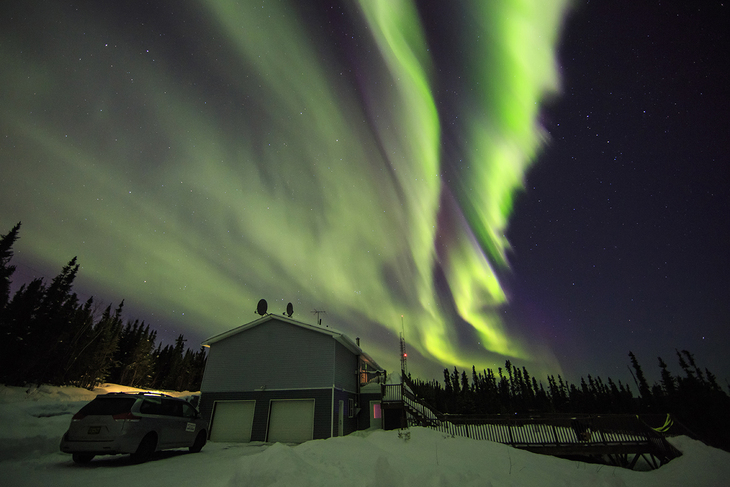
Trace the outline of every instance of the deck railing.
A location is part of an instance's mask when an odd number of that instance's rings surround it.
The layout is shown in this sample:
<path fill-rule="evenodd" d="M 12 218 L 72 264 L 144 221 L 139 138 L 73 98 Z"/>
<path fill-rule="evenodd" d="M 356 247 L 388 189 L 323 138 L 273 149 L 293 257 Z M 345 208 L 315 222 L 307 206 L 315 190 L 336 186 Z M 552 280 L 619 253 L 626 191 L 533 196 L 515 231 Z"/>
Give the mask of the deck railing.
<path fill-rule="evenodd" d="M 383 402 L 401 402 L 403 395 L 402 393 L 403 389 L 402 384 L 382 384 L 382 398 Z"/>
<path fill-rule="evenodd" d="M 426 426 L 449 435 L 498 442 L 534 452 L 558 455 L 587 455 L 596 457 L 605 456 L 616 465 L 633 468 L 639 458 L 643 457 L 651 467 L 655 468 L 681 455 L 663 436 L 634 415 L 582 415 L 560 414 L 530 415 L 455 415 L 443 414 L 415 396 L 406 380 L 401 384 L 383 384 L 383 403 L 400 403 L 407 413 L 409 425 Z"/>

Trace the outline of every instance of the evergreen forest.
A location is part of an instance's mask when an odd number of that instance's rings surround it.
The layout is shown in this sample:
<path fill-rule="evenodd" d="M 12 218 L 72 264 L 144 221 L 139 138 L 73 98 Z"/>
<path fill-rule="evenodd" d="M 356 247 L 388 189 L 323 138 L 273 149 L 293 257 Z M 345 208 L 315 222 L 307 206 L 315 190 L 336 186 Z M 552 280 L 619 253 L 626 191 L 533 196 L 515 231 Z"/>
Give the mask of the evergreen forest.
<path fill-rule="evenodd" d="M 110 304 L 105 307 L 95 302 L 93 297 L 82 303 L 72 289 L 79 267 L 75 256 L 48 285 L 41 277 L 23 285 L 10 297 L 12 277 L 16 267 L 9 264 L 13 255 L 12 246 L 18 238 L 21 224 L 19 222 L 9 233 L 0 237 L 0 384 L 23 386 L 29 384 L 72 385 L 89 389 L 106 382 L 141 388 L 182 391 L 199 391 L 207 356 L 204 348 L 194 351 L 185 347 L 185 338 L 180 334 L 174 344 L 156 344 L 157 332 L 138 320 L 124 322 L 122 317 L 123 301 L 115 308 Z"/>
<path fill-rule="evenodd" d="M 730 452 L 730 397 L 720 386 L 715 375 L 706 368 L 702 369 L 688 350 L 677 351 L 676 356 L 682 374 L 672 375 L 662 357 L 658 358 L 661 381 L 650 386 L 635 355 L 629 351 L 630 370 L 639 394 L 636 398 L 629 385 L 607 378 L 605 382 L 599 377 L 581 378 L 579 385 L 567 382 L 560 376 L 547 376 L 547 387 L 528 372 L 525 367 L 519 368 L 507 360 L 504 368 L 486 369 L 480 372 L 473 366 L 470 375 L 465 371 L 444 369 L 443 385 L 438 380 L 424 381 L 409 377 L 415 394 L 438 411 L 448 414 L 477 416 L 499 414 L 528 414 L 541 415 L 553 413 L 584 414 L 637 414 L 643 417 L 672 415 L 677 430 Z"/>
<path fill-rule="evenodd" d="M 9 233 L 0 237 L 0 384 L 23 386 L 29 384 L 72 385 L 89 389 L 106 382 L 141 388 L 199 391 L 207 356 L 203 348 L 197 351 L 186 349 L 184 336 L 180 335 L 173 345 L 156 344 L 157 332 L 139 320 L 123 322 L 123 300 L 116 308 L 100 306 L 91 298 L 81 303 L 71 288 L 80 267 L 74 257 L 48 285 L 40 277 L 22 286 L 10 297 L 10 290 L 15 267 L 10 264 L 13 243 L 19 238 L 19 222 Z M 524 367 L 519 368 L 507 360 L 504 368 L 465 371 L 443 369 L 443 384 L 438 380 L 425 381 L 408 377 L 415 394 L 439 412 L 456 415 L 531 414 L 537 415 L 555 413 L 584 414 L 608 414 L 671 415 L 684 434 L 689 434 L 711 445 L 730 451 L 730 396 L 724 391 L 711 371 L 698 365 L 692 352 L 676 350 L 676 357 L 681 373 L 674 375 L 659 356 L 660 383 L 649 384 L 635 355 L 629 351 L 630 371 L 639 396 L 635 396 L 628 384 L 589 375 L 576 385 L 549 374 L 546 379 L 547 387 Z"/>

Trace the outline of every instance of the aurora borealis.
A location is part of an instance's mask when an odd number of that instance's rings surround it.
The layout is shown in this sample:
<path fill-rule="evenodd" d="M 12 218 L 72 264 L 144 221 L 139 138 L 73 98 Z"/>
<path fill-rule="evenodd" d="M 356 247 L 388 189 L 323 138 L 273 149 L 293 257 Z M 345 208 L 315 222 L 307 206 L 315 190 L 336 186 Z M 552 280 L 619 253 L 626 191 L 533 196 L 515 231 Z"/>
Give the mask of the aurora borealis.
<path fill-rule="evenodd" d="M 389 370 L 397 363 L 397 335 L 404 328 L 413 369 L 431 376 L 443 367 L 497 367 L 510 358 L 536 371 L 561 371 L 561 360 L 542 325 L 505 320 L 514 273 L 508 232 L 516 200 L 525 190 L 525 180 L 550 140 L 543 119 L 545 103 L 562 96 L 558 51 L 569 2 L 536 0 L 433 2 L 371 0 L 328 2 L 202 0 L 98 6 L 95 2 L 52 3 L 32 2 L 2 6 L 0 153 L 4 169 L 0 183 L 0 233 L 23 221 L 14 261 L 22 273 L 52 276 L 75 255 L 82 265 L 75 291 L 109 301 L 124 300 L 127 313 L 173 334 L 183 333 L 194 342 L 252 320 L 257 300 L 267 298 L 270 312 L 279 313 L 292 301 L 296 319 L 314 323 L 313 309 L 324 309 L 323 322 L 363 341 L 363 348 Z"/>

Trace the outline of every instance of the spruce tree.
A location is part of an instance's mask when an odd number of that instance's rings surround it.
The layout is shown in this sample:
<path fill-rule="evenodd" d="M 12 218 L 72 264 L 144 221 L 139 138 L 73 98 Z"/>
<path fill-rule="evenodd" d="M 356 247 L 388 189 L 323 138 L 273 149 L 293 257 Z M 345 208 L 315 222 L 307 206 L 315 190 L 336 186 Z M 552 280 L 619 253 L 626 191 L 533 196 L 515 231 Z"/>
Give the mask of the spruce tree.
<path fill-rule="evenodd" d="M 0 320 L 2 320 L 2 312 L 9 300 L 11 280 L 10 279 L 16 268 L 14 265 L 10 265 L 9 263 L 13 256 L 12 248 L 18 237 L 21 222 L 18 222 L 8 233 L 0 237 Z"/>
<path fill-rule="evenodd" d="M 454 369 L 451 379 L 451 380 L 453 391 L 454 396 L 457 397 L 460 395 L 461 387 L 460 389 L 459 374 L 458 370 L 455 366 Z"/>
<path fill-rule="evenodd" d="M 665 395 L 669 398 L 674 397 L 676 390 L 676 384 L 675 380 L 667 368 L 667 365 L 660 356 L 658 360 L 661 371 L 660 373 L 661 379 L 661 384 Z"/>
<path fill-rule="evenodd" d="M 30 341 L 25 372 L 27 381 L 38 383 L 52 383 L 55 375 L 62 367 L 59 358 L 65 354 L 63 348 L 68 345 L 71 324 L 78 305 L 78 298 L 71 290 L 79 268 L 75 256 L 51 282 L 46 291 L 41 302 L 31 330 Z"/>
<path fill-rule="evenodd" d="M 638 387 L 642 402 L 642 408 L 650 409 L 653 403 L 651 390 L 648 384 L 641 368 L 635 356 L 632 352 L 629 352 L 629 356 L 631 361 L 632 367 L 634 368 L 636 375 L 635 377 L 638 383 Z"/>
<path fill-rule="evenodd" d="M 445 368 L 443 372 L 444 374 L 445 391 L 448 396 L 452 395 L 453 393 L 453 389 L 451 385 L 451 381 L 449 372 L 447 368 Z"/>
<path fill-rule="evenodd" d="M 32 357 L 33 333 L 37 318 L 38 310 L 46 289 L 42 279 L 38 278 L 25 285 L 25 283 L 14 295 L 4 310 L 4 317 L 0 339 L 0 378 L 3 383 L 10 385 L 25 385 L 25 371 Z"/>
<path fill-rule="evenodd" d="M 79 372 L 80 366 L 83 366 L 85 355 L 91 344 L 87 338 L 93 334 L 95 305 L 92 297 L 90 297 L 83 306 L 78 308 L 71 328 L 68 342 L 59 383 L 62 384 L 71 384 L 75 383 L 83 372 Z"/>

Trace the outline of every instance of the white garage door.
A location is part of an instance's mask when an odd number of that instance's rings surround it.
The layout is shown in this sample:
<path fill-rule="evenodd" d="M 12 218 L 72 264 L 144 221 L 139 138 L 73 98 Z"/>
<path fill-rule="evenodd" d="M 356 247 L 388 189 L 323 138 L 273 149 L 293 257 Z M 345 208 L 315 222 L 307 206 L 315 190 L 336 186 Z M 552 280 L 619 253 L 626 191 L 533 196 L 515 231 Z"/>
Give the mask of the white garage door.
<path fill-rule="evenodd" d="M 270 410 L 268 438 L 268 442 L 301 443 L 313 439 L 314 413 L 314 399 L 305 399 L 303 400 L 271 400 Z"/>
<path fill-rule="evenodd" d="M 248 401 L 216 401 L 214 407 L 210 437 L 211 441 L 230 442 L 249 442 L 251 439 L 251 431 L 254 414 L 255 405 L 255 401 L 252 400 Z"/>

